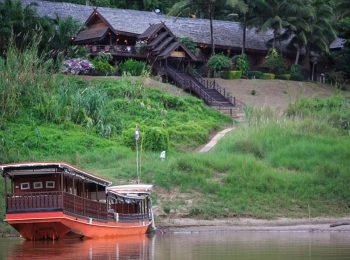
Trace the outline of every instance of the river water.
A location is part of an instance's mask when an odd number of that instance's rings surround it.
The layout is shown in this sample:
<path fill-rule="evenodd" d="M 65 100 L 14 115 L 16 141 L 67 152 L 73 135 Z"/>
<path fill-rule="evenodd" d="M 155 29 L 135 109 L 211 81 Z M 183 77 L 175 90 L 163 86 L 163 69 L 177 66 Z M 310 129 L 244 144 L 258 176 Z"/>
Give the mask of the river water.
<path fill-rule="evenodd" d="M 350 232 L 259 232 L 247 231 L 234 232 L 171 233 L 126 237 L 119 239 L 99 239 L 82 241 L 78 240 L 44 241 L 28 241 L 18 238 L 0 238 L 0 259 L 34 259 L 72 259 L 77 260 L 84 259 L 102 259 L 106 260 L 119 259 L 174 260 L 222 260 L 226 259 L 255 260 L 274 260 L 278 259 L 287 260 L 301 260 L 305 259 L 324 260 L 350 259 Z"/>

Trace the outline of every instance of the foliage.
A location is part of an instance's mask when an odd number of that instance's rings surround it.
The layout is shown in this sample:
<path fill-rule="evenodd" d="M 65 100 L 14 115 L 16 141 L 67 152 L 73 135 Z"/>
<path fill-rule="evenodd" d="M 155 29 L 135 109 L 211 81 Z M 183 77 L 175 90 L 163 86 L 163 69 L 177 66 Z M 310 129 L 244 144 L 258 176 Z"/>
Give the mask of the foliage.
<path fill-rule="evenodd" d="M 302 75 L 291 75 L 290 80 L 297 81 L 304 81 L 304 76 Z"/>
<path fill-rule="evenodd" d="M 260 66 L 261 71 L 263 72 L 277 74 L 281 74 L 286 73 L 286 68 L 284 64 L 283 60 L 278 53 L 276 49 L 272 48 L 271 48 L 265 58 L 265 60 Z"/>
<path fill-rule="evenodd" d="M 251 92 L 252 93 L 250 94 L 254 96 L 256 94 L 256 90 L 253 89 Z"/>
<path fill-rule="evenodd" d="M 106 63 L 107 63 L 113 60 L 113 57 L 111 53 L 107 52 L 99 52 L 97 56 L 94 59 L 94 60 L 99 61 Z"/>
<path fill-rule="evenodd" d="M 350 60 L 350 17 L 347 17 L 334 24 L 335 29 L 338 33 L 338 36 L 344 40 L 343 46 L 340 50 L 336 50 L 332 52 L 331 53 L 331 57 L 335 62 L 333 69 L 336 72 L 343 72 L 345 75 L 345 80 L 348 80 L 350 77 L 350 65 L 348 61 Z"/>
<path fill-rule="evenodd" d="M 178 40 L 182 42 L 181 43 L 187 47 L 192 53 L 195 53 L 197 45 L 194 42 L 192 38 L 188 37 L 177 37 Z"/>
<path fill-rule="evenodd" d="M 125 74 L 129 74 L 133 76 L 141 76 L 144 71 L 148 71 L 149 70 L 148 66 L 145 62 L 137 61 L 133 59 L 127 59 L 126 61 L 119 63 L 118 68 L 119 72 L 122 74 L 127 73 Z"/>
<path fill-rule="evenodd" d="M 291 74 L 279 74 L 281 75 L 276 75 L 275 78 L 276 79 L 289 80 L 291 76 Z"/>
<path fill-rule="evenodd" d="M 77 58 L 79 59 L 72 59 L 66 60 L 62 62 L 61 71 L 62 73 L 69 74 L 77 75 L 80 74 L 86 74 L 88 73 L 95 68 L 94 65 L 87 60 Z"/>
<path fill-rule="evenodd" d="M 67 56 L 68 57 L 71 59 L 81 58 L 82 59 L 88 59 L 90 54 L 87 49 L 82 46 L 78 45 L 73 45 L 68 47 Z"/>
<path fill-rule="evenodd" d="M 15 47 L 14 43 L 11 43 L 6 54 L 6 59 L 0 58 L 0 96 L 1 118 L 3 120 L 15 121 L 19 115 L 27 109 L 31 108 L 42 102 L 46 98 L 52 95 L 53 87 L 53 75 L 48 72 L 56 73 L 56 70 L 53 62 L 48 55 L 44 52 L 38 55 L 39 38 L 37 41 L 33 41 L 24 50 L 20 51 Z"/>
<path fill-rule="evenodd" d="M 290 75 L 293 76 L 297 76 L 301 75 L 301 66 L 298 64 L 292 64 L 290 67 L 289 72 L 290 70 Z"/>
<path fill-rule="evenodd" d="M 112 73 L 116 70 L 106 61 L 99 61 L 94 59 L 92 62 L 93 66 L 94 66 L 94 70 L 98 73 L 106 74 L 107 73 Z"/>
<path fill-rule="evenodd" d="M 249 71 L 247 74 L 248 78 L 251 79 L 258 79 L 262 78 L 262 72 L 260 71 Z"/>
<path fill-rule="evenodd" d="M 159 127 L 144 127 L 140 126 L 142 130 L 139 141 L 142 145 L 143 149 L 147 150 L 148 151 L 159 151 L 168 150 L 169 146 L 169 135 L 166 129 Z M 124 131 L 121 137 L 122 141 L 123 144 L 128 147 L 132 147 L 133 149 L 137 148 L 135 146 L 135 140 L 129 137 L 132 136 L 134 131 L 134 128 L 127 129 L 129 130 Z"/>
<path fill-rule="evenodd" d="M 229 70 L 231 67 L 232 63 L 230 59 L 226 56 L 224 54 L 220 53 L 221 54 L 216 54 L 211 56 L 208 60 L 208 65 L 212 70 L 216 71 L 225 70 Z"/>
<path fill-rule="evenodd" d="M 245 54 L 236 55 L 232 58 L 233 62 L 234 60 L 235 62 L 236 69 L 242 71 L 242 75 L 247 75 L 250 68 L 249 62 L 246 54 L 244 53 Z"/>
<path fill-rule="evenodd" d="M 11 44 L 19 48 L 24 48 L 33 41 L 37 41 L 37 36 L 41 34 L 46 45 L 48 40 L 53 34 L 53 28 L 51 23 L 48 18 L 44 17 L 44 18 L 39 17 L 36 10 L 37 3 L 33 2 L 29 3 L 23 9 L 21 1 L 13 0 L 5 0 L 0 2 L 0 52 L 2 57 Z"/>
<path fill-rule="evenodd" d="M 51 42 L 50 43 L 50 49 L 52 49 L 58 51 L 59 56 L 57 57 L 61 60 L 63 60 L 67 54 L 68 49 L 71 44 L 71 40 L 78 30 L 84 27 L 82 23 L 79 21 L 71 17 L 71 16 L 63 18 L 56 14 L 56 16 L 54 20 L 54 25 L 55 31 L 54 36 Z"/>
<path fill-rule="evenodd" d="M 269 73 L 263 73 L 262 76 L 263 79 L 268 80 L 273 80 L 275 78 L 275 74 Z"/>
<path fill-rule="evenodd" d="M 229 72 L 229 79 L 240 79 L 242 75 L 242 71 L 238 70 L 232 70 L 230 71 Z"/>

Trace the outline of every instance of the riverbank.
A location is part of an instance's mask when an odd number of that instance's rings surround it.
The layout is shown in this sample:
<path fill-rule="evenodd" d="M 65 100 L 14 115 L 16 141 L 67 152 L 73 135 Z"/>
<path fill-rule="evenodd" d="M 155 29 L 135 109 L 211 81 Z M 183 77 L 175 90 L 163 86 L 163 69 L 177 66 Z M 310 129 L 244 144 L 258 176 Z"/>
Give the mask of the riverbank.
<path fill-rule="evenodd" d="M 331 227 L 332 224 L 350 223 L 350 216 L 339 218 L 325 218 L 296 219 L 280 218 L 273 220 L 267 220 L 247 218 L 232 218 L 221 220 L 199 220 L 187 218 L 165 218 L 156 220 L 156 233 L 200 232 L 241 231 L 288 232 L 350 232 L 350 225 L 342 225 Z"/>

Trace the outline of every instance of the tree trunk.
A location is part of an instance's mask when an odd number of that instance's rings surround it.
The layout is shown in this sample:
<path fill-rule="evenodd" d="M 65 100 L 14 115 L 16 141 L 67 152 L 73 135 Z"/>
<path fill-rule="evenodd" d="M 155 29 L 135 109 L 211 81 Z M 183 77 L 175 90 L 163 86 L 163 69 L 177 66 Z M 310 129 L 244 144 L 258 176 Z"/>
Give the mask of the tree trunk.
<path fill-rule="evenodd" d="M 246 35 L 246 13 L 244 13 L 243 20 L 243 35 L 242 50 L 242 54 L 246 53 L 245 52 Z"/>
<path fill-rule="evenodd" d="M 300 52 L 300 46 L 298 45 L 297 51 L 296 55 L 295 64 L 298 64 L 299 60 Z"/>
<path fill-rule="evenodd" d="M 213 28 L 214 12 L 213 7 L 209 7 L 210 24 L 211 41 L 212 55 L 216 54 L 215 53 L 215 46 L 213 32 L 214 34 Z"/>
<path fill-rule="evenodd" d="M 307 71 L 307 79 L 310 80 L 310 69 L 311 71 L 310 64 L 310 49 L 308 48 L 306 48 L 306 52 L 305 59 Z"/>

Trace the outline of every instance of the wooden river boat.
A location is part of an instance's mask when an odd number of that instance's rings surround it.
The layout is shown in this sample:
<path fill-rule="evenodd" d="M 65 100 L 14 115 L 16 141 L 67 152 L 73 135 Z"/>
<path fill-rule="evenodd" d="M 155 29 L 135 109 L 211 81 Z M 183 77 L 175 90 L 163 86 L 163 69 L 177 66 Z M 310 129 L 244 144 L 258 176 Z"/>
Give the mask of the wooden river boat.
<path fill-rule="evenodd" d="M 145 234 L 149 228 L 154 227 L 150 193 L 152 185 L 135 184 L 131 185 L 111 186 L 113 182 L 90 173 L 64 162 L 25 162 L 0 165 L 0 170 L 4 179 L 6 212 L 5 221 L 18 231 L 22 237 L 28 240 L 49 239 L 55 240 L 69 238 L 109 238 L 130 235 Z"/>

